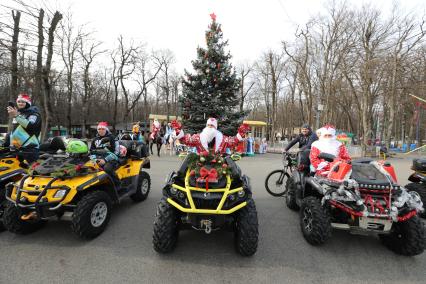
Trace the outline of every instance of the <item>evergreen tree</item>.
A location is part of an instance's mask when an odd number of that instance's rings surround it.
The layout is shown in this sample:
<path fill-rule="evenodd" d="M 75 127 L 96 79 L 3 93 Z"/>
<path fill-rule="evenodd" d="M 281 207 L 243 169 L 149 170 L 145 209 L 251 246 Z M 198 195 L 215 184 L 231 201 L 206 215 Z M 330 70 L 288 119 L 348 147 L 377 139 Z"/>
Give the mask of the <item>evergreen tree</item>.
<path fill-rule="evenodd" d="M 191 133 L 196 133 L 201 131 L 205 127 L 206 121 L 209 117 L 215 117 L 218 121 L 218 128 L 226 135 L 235 135 L 238 127 L 242 122 L 245 113 L 238 110 L 239 100 L 237 93 L 240 86 L 240 80 L 237 78 L 236 73 L 230 62 L 231 56 L 229 52 L 225 54 L 225 48 L 229 42 L 223 40 L 223 34 L 221 30 L 221 25 L 216 22 L 216 15 L 210 14 L 212 21 L 206 33 L 206 38 L 207 48 L 197 47 L 197 59 L 191 62 L 196 73 L 192 74 L 185 70 L 186 79 L 183 79 L 183 95 L 181 99 L 183 126 L 185 130 Z"/>

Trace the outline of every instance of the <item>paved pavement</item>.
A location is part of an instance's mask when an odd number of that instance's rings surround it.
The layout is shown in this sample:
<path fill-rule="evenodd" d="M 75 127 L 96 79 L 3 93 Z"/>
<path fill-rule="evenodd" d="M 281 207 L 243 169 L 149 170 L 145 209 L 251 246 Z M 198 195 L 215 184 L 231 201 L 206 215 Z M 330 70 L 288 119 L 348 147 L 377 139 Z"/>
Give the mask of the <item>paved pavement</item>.
<path fill-rule="evenodd" d="M 405 257 L 397 255 L 383 247 L 376 237 L 356 236 L 340 231 L 334 231 L 332 240 L 320 247 L 314 247 L 306 243 L 301 234 L 298 222 L 298 214 L 289 210 L 285 207 L 283 198 L 274 198 L 266 193 L 263 183 L 267 173 L 281 165 L 280 155 L 268 154 L 244 159 L 239 162 L 242 169 L 251 179 L 259 217 L 260 231 L 259 247 L 257 254 L 249 258 L 240 257 L 234 250 L 232 233 L 214 232 L 209 236 L 201 232 L 187 231 L 182 232 L 176 251 L 167 255 L 159 255 L 152 248 L 152 226 L 156 205 L 161 196 L 161 189 L 167 173 L 177 168 L 179 161 L 176 157 L 152 157 L 152 168 L 149 172 L 153 181 L 151 194 L 145 202 L 137 204 L 127 201 L 115 208 L 111 221 L 106 231 L 96 239 L 91 241 L 82 241 L 74 236 L 67 222 L 61 221 L 51 221 L 41 230 L 30 235 L 19 236 L 6 232 L 0 233 L 0 283 L 163 283 L 313 283 L 425 283 L 426 275 L 426 253 L 415 257 Z M 411 160 L 394 159 L 393 161 L 402 184 L 407 182 Z"/>

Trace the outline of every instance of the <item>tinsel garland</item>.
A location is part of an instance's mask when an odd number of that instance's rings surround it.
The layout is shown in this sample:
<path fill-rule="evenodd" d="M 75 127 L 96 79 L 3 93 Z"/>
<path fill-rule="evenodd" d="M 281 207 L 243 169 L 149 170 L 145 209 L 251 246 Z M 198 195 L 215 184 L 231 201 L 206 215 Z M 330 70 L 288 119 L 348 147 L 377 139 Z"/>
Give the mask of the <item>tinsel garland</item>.
<path fill-rule="evenodd" d="M 212 152 L 206 151 L 202 151 L 199 155 L 194 153 L 189 155 L 187 159 L 188 159 L 188 165 L 191 170 L 190 175 L 196 177 L 196 178 L 200 177 L 200 171 L 203 167 L 207 166 L 212 169 L 214 168 L 217 172 L 219 180 L 223 175 L 227 175 L 231 173 L 231 171 L 227 164 L 225 163 L 225 159 L 219 154 Z"/>

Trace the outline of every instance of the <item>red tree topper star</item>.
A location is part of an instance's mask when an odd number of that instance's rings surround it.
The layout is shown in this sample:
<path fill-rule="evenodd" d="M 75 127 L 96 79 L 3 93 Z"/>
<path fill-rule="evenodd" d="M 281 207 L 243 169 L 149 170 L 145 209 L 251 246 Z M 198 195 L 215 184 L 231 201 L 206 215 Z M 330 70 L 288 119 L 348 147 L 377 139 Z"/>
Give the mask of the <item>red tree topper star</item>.
<path fill-rule="evenodd" d="M 210 14 L 211 19 L 214 21 L 216 20 L 216 16 L 213 12 L 212 14 Z"/>

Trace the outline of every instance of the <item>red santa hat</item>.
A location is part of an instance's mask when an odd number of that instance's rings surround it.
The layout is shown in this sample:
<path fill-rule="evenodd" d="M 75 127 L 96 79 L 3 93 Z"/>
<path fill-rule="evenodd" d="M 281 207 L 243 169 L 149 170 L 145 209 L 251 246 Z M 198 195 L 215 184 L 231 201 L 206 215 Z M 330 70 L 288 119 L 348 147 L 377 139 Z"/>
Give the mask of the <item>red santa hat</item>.
<path fill-rule="evenodd" d="M 108 123 L 106 122 L 99 122 L 98 126 L 97 127 L 98 131 L 100 129 L 102 129 L 108 130 Z"/>
<path fill-rule="evenodd" d="M 31 99 L 29 95 L 25 93 L 20 93 L 22 94 L 19 94 L 16 101 L 18 102 L 19 101 L 24 101 L 30 105 L 32 104 Z"/>
<path fill-rule="evenodd" d="M 209 125 L 213 125 L 217 130 L 218 125 L 217 120 L 214 118 L 209 118 L 206 123 L 206 127 Z"/>
<path fill-rule="evenodd" d="M 322 136 L 327 135 L 327 134 L 332 136 L 334 138 L 336 135 L 336 131 L 335 127 L 329 124 L 328 124 L 323 127 L 322 127 L 320 131 L 321 135 Z"/>

